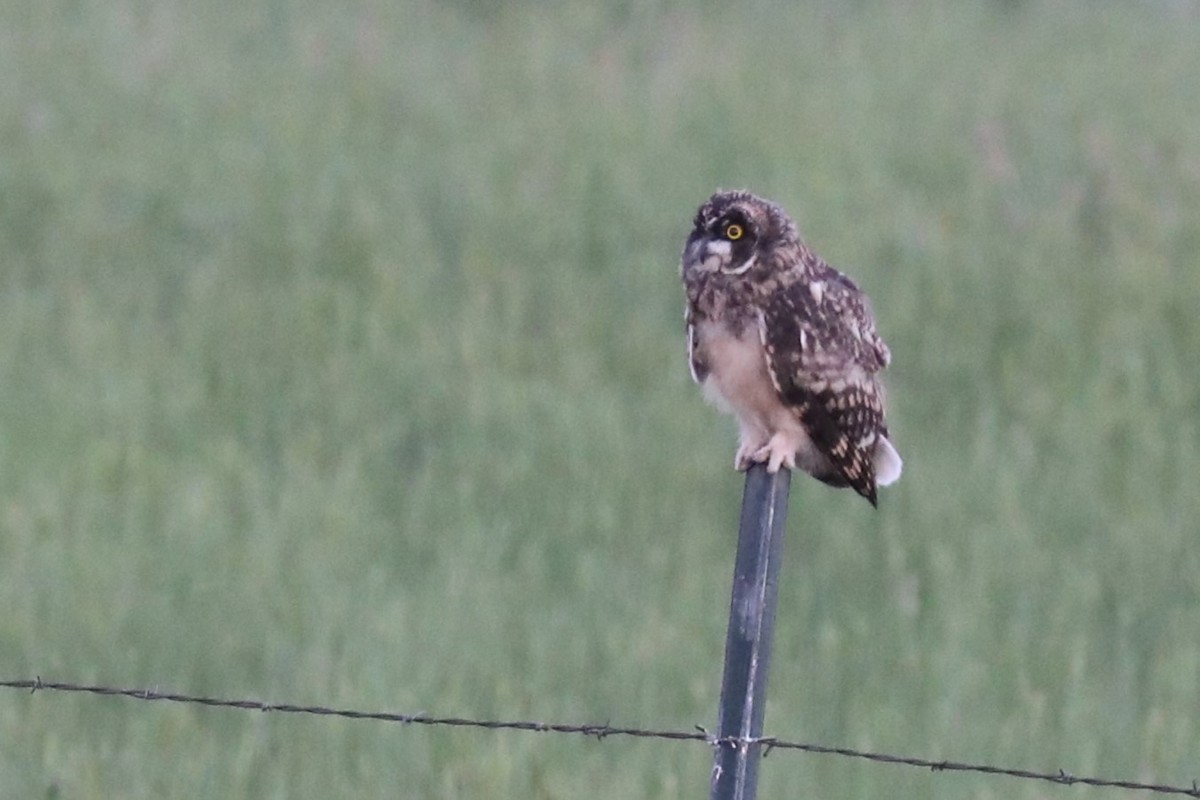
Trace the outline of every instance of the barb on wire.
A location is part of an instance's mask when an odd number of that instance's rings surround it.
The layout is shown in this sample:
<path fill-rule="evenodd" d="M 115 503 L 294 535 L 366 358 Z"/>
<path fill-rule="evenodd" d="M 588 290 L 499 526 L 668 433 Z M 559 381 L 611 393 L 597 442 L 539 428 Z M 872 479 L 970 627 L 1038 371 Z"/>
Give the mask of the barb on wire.
<path fill-rule="evenodd" d="M 715 737 L 700 725 L 693 731 L 643 729 L 602 724 L 573 724 L 530 721 L 505 721 L 433 716 L 422 713 L 410 714 L 342 709 L 311 705 L 279 704 L 246 699 L 226 699 L 151 690 L 45 681 L 38 677 L 31 680 L 0 680 L 0 688 L 27 690 L 31 693 L 48 691 L 122 697 L 146 701 L 159 701 L 264 712 L 301 714 L 417 725 L 459 727 L 493 730 L 510 730 L 581 735 L 599 740 L 615 736 L 681 741 L 700 741 L 712 747 L 752 744 L 764 744 L 764 756 L 775 750 L 791 750 L 927 769 L 936 772 L 964 772 L 1042 781 L 1068 786 L 1075 785 L 1143 791 L 1200 798 L 1200 785 L 1195 780 L 1189 787 L 1078 776 L 1063 771 L 1041 772 L 990 765 L 928 759 L 793 741 L 770 737 L 742 740 L 735 737 Z"/>

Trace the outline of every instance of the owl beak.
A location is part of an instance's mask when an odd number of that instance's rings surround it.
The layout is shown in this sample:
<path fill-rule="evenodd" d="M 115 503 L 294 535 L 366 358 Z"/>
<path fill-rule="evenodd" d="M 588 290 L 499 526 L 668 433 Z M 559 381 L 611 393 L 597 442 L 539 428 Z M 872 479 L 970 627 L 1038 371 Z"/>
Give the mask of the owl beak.
<path fill-rule="evenodd" d="M 716 271 L 727 261 L 730 253 L 730 243 L 722 240 L 715 240 L 701 234 L 694 234 L 689 239 L 686 245 L 682 262 L 684 272 L 709 271 Z"/>

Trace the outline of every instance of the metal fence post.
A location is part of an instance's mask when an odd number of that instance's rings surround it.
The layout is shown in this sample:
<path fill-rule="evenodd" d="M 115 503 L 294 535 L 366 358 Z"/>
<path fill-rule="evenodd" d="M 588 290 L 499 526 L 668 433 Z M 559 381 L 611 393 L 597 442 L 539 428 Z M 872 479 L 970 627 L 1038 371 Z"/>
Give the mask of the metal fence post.
<path fill-rule="evenodd" d="M 786 468 L 773 475 L 767 473 L 765 466 L 756 464 L 747 473 L 744 491 L 735 564 L 719 713 L 718 738 L 738 740 L 741 744 L 721 743 L 716 749 L 711 786 L 711 800 L 754 800 L 757 789 L 758 765 L 764 745 L 746 741 L 761 737 L 766 703 L 766 687 L 777 599 L 777 582 L 786 522 L 791 473 Z"/>

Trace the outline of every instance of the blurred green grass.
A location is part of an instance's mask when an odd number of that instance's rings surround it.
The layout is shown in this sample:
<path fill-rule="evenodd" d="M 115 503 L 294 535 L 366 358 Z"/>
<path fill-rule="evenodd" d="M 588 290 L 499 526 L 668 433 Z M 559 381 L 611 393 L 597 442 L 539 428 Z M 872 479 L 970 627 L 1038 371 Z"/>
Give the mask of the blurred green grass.
<path fill-rule="evenodd" d="M 1200 471 L 1200 50 L 1200 11 L 1187 2 L 916 2 L 699 4 L 449 3 L 0 2 L 0 673 L 363 708 L 684 728 L 713 724 L 741 478 L 730 470 L 734 432 L 691 387 L 682 353 L 677 254 L 694 208 L 715 186 L 754 188 L 789 207 L 815 248 L 866 286 L 893 351 L 892 423 L 908 469 L 879 510 L 806 480 L 795 483 L 767 726 L 771 733 L 830 744 L 1187 784 L 1200 740 L 1200 550 L 1195 543 Z M 696 745 L 429 730 L 14 693 L 0 699 L 2 797 L 686 797 L 706 792 L 710 754 Z M 763 766 L 763 795 L 1045 798 L 1046 787 L 785 754 Z"/>

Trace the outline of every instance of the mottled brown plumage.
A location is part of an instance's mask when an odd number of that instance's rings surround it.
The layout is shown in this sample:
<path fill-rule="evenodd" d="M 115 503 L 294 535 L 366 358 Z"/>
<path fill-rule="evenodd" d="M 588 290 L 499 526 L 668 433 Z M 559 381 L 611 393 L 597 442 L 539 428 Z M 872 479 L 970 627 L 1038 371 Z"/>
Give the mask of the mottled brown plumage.
<path fill-rule="evenodd" d="M 890 362 L 890 352 L 878 334 L 865 297 L 850 279 L 824 262 L 802 242 L 794 224 L 781 207 L 747 192 L 718 192 L 700 207 L 683 252 L 681 271 L 687 295 L 687 337 L 692 375 L 713 402 L 737 416 L 742 434 L 734 465 L 741 469 L 763 461 L 773 473 L 782 466 L 797 467 L 833 486 L 850 486 L 875 505 L 877 487 L 897 480 L 903 463 L 888 438 L 883 391 L 877 374 Z"/>

